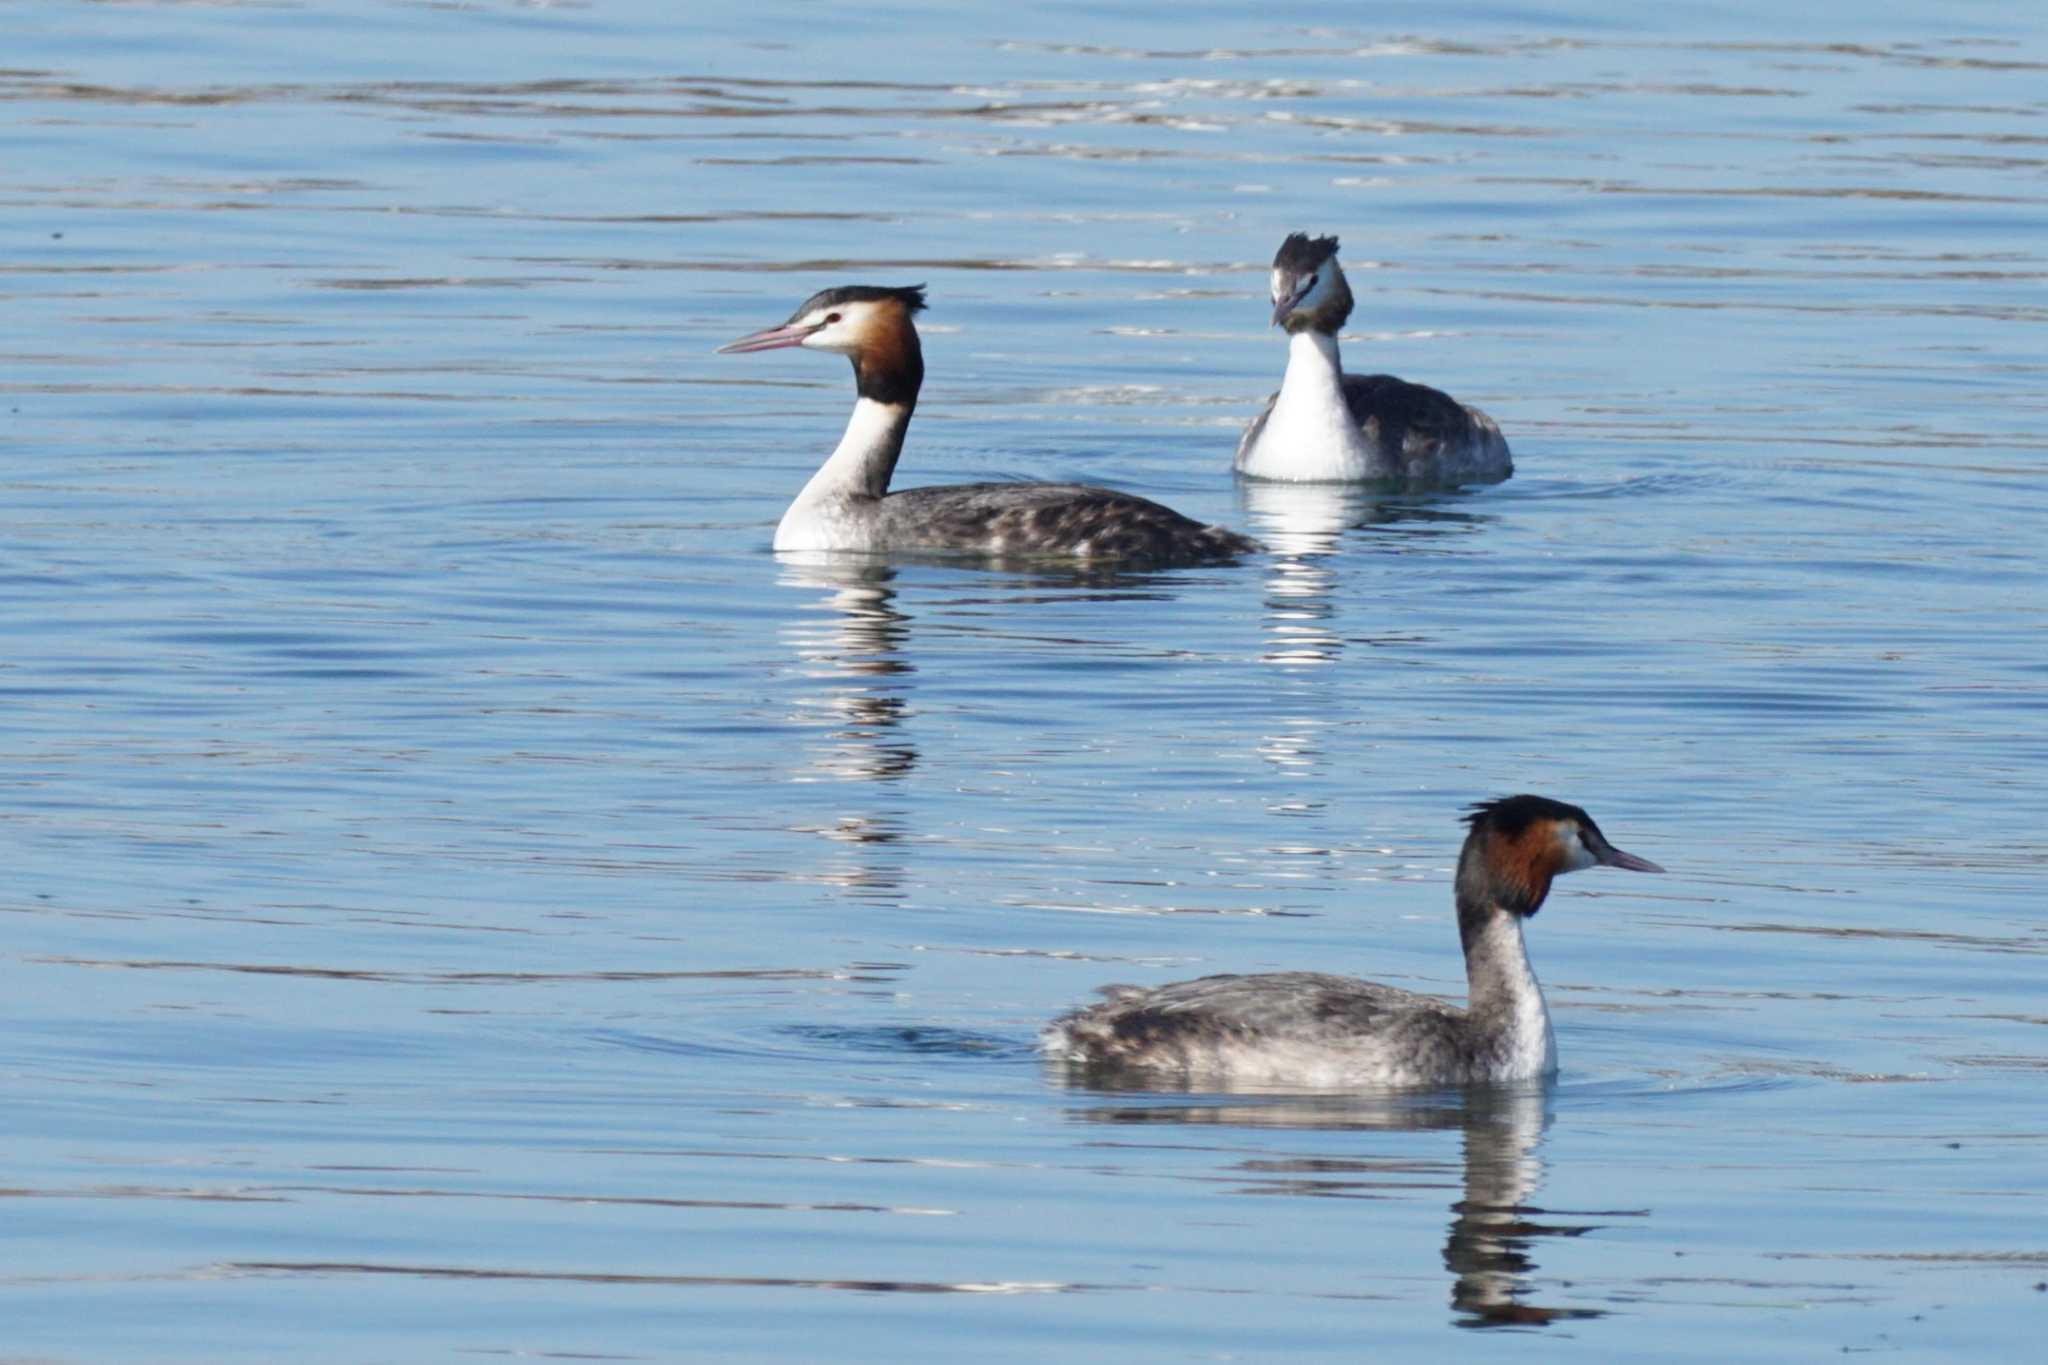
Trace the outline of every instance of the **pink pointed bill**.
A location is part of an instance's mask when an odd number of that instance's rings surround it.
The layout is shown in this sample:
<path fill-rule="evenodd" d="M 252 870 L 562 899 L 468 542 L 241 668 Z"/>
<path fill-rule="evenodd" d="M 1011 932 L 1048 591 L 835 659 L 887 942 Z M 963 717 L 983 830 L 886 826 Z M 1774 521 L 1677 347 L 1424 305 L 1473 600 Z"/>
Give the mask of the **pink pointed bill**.
<path fill-rule="evenodd" d="M 1283 325 L 1296 307 L 1307 295 L 1313 286 L 1313 280 L 1297 279 L 1291 282 L 1291 286 L 1285 297 L 1276 300 L 1272 316 L 1272 325 L 1277 326 Z"/>
<path fill-rule="evenodd" d="M 717 348 L 717 354 L 756 352 L 800 345 L 817 328 L 794 323 L 786 323 L 744 336 Z"/>
<path fill-rule="evenodd" d="M 1651 873 L 1665 873 L 1665 869 L 1656 863 L 1618 849 L 1609 844 L 1596 856 L 1601 865 L 1628 870 Z"/>

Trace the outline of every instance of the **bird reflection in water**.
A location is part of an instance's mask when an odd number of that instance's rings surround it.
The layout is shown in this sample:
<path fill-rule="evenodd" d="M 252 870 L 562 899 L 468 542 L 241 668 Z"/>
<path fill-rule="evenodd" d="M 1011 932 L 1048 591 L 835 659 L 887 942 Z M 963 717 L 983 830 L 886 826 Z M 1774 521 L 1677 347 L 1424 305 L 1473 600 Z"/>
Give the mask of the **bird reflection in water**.
<path fill-rule="evenodd" d="M 1273 694 L 1272 729 L 1261 738 L 1260 752 L 1276 769 L 1305 776 L 1325 766 L 1321 732 L 1344 714 L 1328 694 L 1329 668 L 1341 660 L 1348 644 L 1413 644 L 1414 636 L 1388 638 L 1354 630 L 1348 639 L 1342 629 L 1338 571 L 1346 540 L 1369 528 L 1392 533 L 1374 537 L 1375 549 L 1400 551 L 1452 530 L 1469 530 L 1484 519 L 1444 505 L 1458 494 L 1391 493 L 1356 484 L 1240 480 L 1238 491 L 1242 515 L 1268 547 L 1264 596 L 1266 646 L 1261 660 L 1279 671 L 1281 687 Z M 1307 813 L 1321 809 L 1319 802 L 1290 803 L 1280 814 Z"/>
<path fill-rule="evenodd" d="M 1451 1303 L 1461 1327 L 1539 1326 L 1562 1320 L 1588 1319 L 1604 1315 L 1600 1309 L 1545 1307 L 1527 1301 L 1529 1273 L 1537 1268 L 1528 1250 L 1535 1241 L 1549 1237 L 1575 1237 L 1595 1229 L 1596 1224 L 1537 1221 L 1545 1211 L 1527 1202 L 1540 1187 L 1543 1166 L 1535 1151 L 1547 1118 L 1540 1086 L 1533 1093 L 1518 1089 L 1505 1095 L 1477 1091 L 1467 1099 L 1464 1124 L 1464 1198 L 1451 1206 L 1453 1217 L 1443 1251 L 1444 1267 L 1454 1275 Z"/>
<path fill-rule="evenodd" d="M 1240 508 L 1268 546 L 1264 600 L 1266 646 L 1260 658 L 1280 671 L 1283 679 L 1258 748 L 1261 756 L 1283 774 L 1307 777 L 1325 766 L 1321 731 L 1333 722 L 1333 713 L 1320 670 L 1341 660 L 1346 642 L 1339 630 L 1334 560 L 1348 531 L 1389 517 L 1381 503 L 1355 485 L 1243 481 L 1239 483 Z M 1277 814 L 1312 814 L 1321 809 L 1321 802 L 1305 800 L 1282 802 Z"/>
<path fill-rule="evenodd" d="M 834 843 L 853 846 L 855 857 L 822 875 L 862 897 L 898 897 L 906 877 L 899 849 L 908 829 L 902 808 L 870 799 L 912 770 L 918 759 L 916 747 L 902 729 L 914 667 L 906 653 L 911 618 L 895 606 L 894 568 L 866 557 L 821 554 L 781 557 L 780 586 L 825 593 L 814 610 L 793 620 L 782 632 L 799 663 L 798 723 L 816 737 L 805 746 L 805 761 L 795 781 L 857 783 L 866 794 L 815 832 Z"/>
<path fill-rule="evenodd" d="M 905 651 L 911 618 L 895 606 L 894 568 L 865 557 L 821 555 L 804 557 L 784 556 L 780 581 L 784 587 L 826 590 L 820 606 L 829 616 L 797 619 L 783 633 L 802 665 L 802 677 L 824 681 L 824 689 L 801 697 L 807 720 L 822 712 L 826 718 L 827 742 L 811 750 L 810 767 L 821 777 L 891 780 L 908 772 L 918 760 L 915 748 L 897 729 L 905 712 L 910 676 L 916 672 Z"/>
<path fill-rule="evenodd" d="M 1265 597 L 1268 645 L 1262 660 L 1284 668 L 1306 668 L 1338 662 L 1345 642 L 1334 626 L 1337 612 L 1331 593 L 1337 580 L 1331 564 L 1346 531 L 1389 518 L 1382 505 L 1355 485 L 1278 483 L 1246 480 L 1239 485 L 1241 506 L 1269 548 Z"/>
<path fill-rule="evenodd" d="M 1603 1317 L 1604 1309 L 1545 1306 L 1532 1301 L 1531 1275 L 1539 1268 L 1531 1249 L 1544 1239 L 1578 1237 L 1601 1225 L 1573 1219 L 1640 1216 L 1640 1211 L 1604 1210 L 1594 1214 L 1552 1214 L 1529 1202 L 1543 1183 L 1543 1162 L 1537 1151 L 1549 1119 L 1547 1087 L 1538 1083 L 1403 1095 L 1395 1092 L 1367 1095 L 1317 1093 L 1204 1096 L 1200 1103 L 1132 1102 L 1093 1105 L 1073 1111 L 1079 1120 L 1105 1124 L 1165 1124 L 1314 1131 L 1394 1132 L 1461 1131 L 1463 1184 L 1452 1204 L 1441 1261 L 1451 1276 L 1452 1324 L 1464 1328 L 1529 1327 Z M 1296 1158 L 1270 1157 L 1238 1162 L 1237 1171 L 1254 1179 L 1239 1188 L 1241 1193 L 1322 1197 L 1382 1197 L 1390 1184 L 1410 1190 L 1426 1184 L 1435 1164 L 1421 1167 L 1410 1157 L 1331 1156 L 1327 1153 Z M 1054 1064 L 1050 1071 L 1056 1081 L 1100 1092 L 1123 1088 L 1114 1075 L 1080 1074 Z M 1157 1078 L 1144 1083 L 1157 1094 Z"/>

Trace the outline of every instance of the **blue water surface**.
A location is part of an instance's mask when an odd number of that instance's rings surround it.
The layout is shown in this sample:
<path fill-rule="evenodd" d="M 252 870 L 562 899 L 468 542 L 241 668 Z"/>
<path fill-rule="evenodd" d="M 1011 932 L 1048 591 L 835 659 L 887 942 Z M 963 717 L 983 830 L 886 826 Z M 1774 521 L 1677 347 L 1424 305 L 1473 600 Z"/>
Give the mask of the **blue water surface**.
<path fill-rule="evenodd" d="M 2047 1305 L 2043 834 L 2048 798 L 2048 484 L 2047 17 L 2016 5 L 1085 6 L 264 3 L 29 4 L 9 8 L 0 259 L 0 762 L 8 1029 L 0 1356 L 41 1361 L 1306 1358 L 2025 1358 Z M 1529 929 L 1563 1058 L 1555 1085 L 1472 1095 L 1179 1094 L 1082 1088 L 1037 1060 L 1036 1029 L 1104 983 L 1305 966 L 1460 993 L 1449 897 L 1463 804 L 1523 789 L 1573 800 L 1672 876 L 1570 878 Z M 898 483 L 1020 478 L 1109 482 L 1258 534 L 1270 549 L 1236 564 L 1148 573 L 778 560 L 770 531 L 845 420 L 849 375 L 828 356 L 711 352 L 843 282 L 927 283 L 926 384 Z M 1237 486 L 1229 454 L 1284 364 L 1263 292 L 1272 249 L 1291 230 L 1339 233 L 1358 306 L 1343 340 L 1349 366 L 1434 382 L 1495 415 L 1515 447 L 1512 482 L 1437 495 Z"/>

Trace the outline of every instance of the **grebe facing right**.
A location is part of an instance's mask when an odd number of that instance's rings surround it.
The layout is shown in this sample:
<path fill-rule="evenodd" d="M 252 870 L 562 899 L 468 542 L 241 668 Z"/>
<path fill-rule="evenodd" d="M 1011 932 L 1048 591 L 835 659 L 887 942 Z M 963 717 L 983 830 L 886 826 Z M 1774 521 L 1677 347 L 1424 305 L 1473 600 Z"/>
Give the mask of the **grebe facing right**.
<path fill-rule="evenodd" d="M 1353 978 L 1310 972 L 1210 976 L 1148 989 L 1124 985 L 1104 987 L 1105 1001 L 1061 1016 L 1041 1039 L 1048 1054 L 1087 1074 L 1151 1076 L 1190 1086 L 1292 1085 L 1325 1088 L 1456 1085 L 1527 1080 L 1556 1072 L 1556 1049 L 1547 1006 L 1526 954 L 1522 923 L 1540 908 L 1555 876 L 1598 865 L 1655 873 L 1662 867 L 1613 847 L 1583 809 L 1543 797 L 1518 795 L 1473 806 L 1456 874 L 1455 898 L 1468 980 L 1468 1004 L 1463 1010 L 1440 999 Z"/>
<path fill-rule="evenodd" d="M 1236 470 L 1249 477 L 1300 482 L 1402 481 L 1417 486 L 1504 481 L 1513 472 L 1508 446 L 1493 419 L 1435 389 L 1383 374 L 1364 376 L 1342 373 L 1337 334 L 1352 310 L 1353 298 L 1336 256 L 1336 237 L 1287 236 L 1275 257 L 1271 278 L 1274 325 L 1284 327 L 1289 337 L 1289 360 L 1280 389 L 1245 431 L 1236 454 Z"/>
<path fill-rule="evenodd" d="M 1062 483 L 982 483 L 887 491 L 924 377 L 921 347 L 911 316 L 925 307 L 923 287 L 855 286 L 828 289 L 811 297 L 785 322 L 720 346 L 720 353 L 743 353 L 797 346 L 847 355 L 855 372 L 858 401 L 840 443 L 783 515 L 774 538 L 775 550 L 940 553 L 1018 558 L 1047 557 L 1160 565 L 1226 559 L 1260 549 L 1258 542 L 1225 528 L 1203 525 L 1148 499 L 1104 488 Z"/>

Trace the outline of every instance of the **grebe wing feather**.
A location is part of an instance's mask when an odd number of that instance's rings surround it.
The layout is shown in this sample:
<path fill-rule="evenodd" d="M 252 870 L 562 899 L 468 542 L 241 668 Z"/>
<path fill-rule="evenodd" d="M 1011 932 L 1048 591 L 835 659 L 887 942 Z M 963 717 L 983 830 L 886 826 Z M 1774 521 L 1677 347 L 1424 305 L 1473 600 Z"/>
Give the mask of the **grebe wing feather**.
<path fill-rule="evenodd" d="M 1455 466 L 1471 465 L 1474 476 L 1506 478 L 1512 469 L 1508 446 L 1496 423 L 1482 411 L 1465 406 L 1438 389 L 1384 374 L 1364 375 L 1345 374 L 1342 383 L 1345 402 L 1354 420 L 1379 449 L 1406 459 L 1448 460 Z"/>
<path fill-rule="evenodd" d="M 1069 556 L 1163 563 L 1225 558 L 1258 550 L 1257 542 L 1221 527 L 1207 526 L 1151 500 L 1116 490 L 1080 484 L 990 482 L 907 489 L 882 498 L 881 510 L 891 543 L 903 548 L 1009 556 Z"/>
<path fill-rule="evenodd" d="M 1321 1039 L 1336 1035 L 1370 1034 L 1394 1016 L 1418 1013 L 1457 1016 L 1457 1009 L 1441 999 L 1355 978 L 1312 972 L 1285 972 L 1250 975 L 1213 975 L 1146 990 L 1127 986 L 1106 987 L 1104 1002 L 1075 1011 L 1057 1022 L 1103 1038 L 1130 1044 L 1194 1035 L 1228 1035 L 1237 1039 Z"/>

